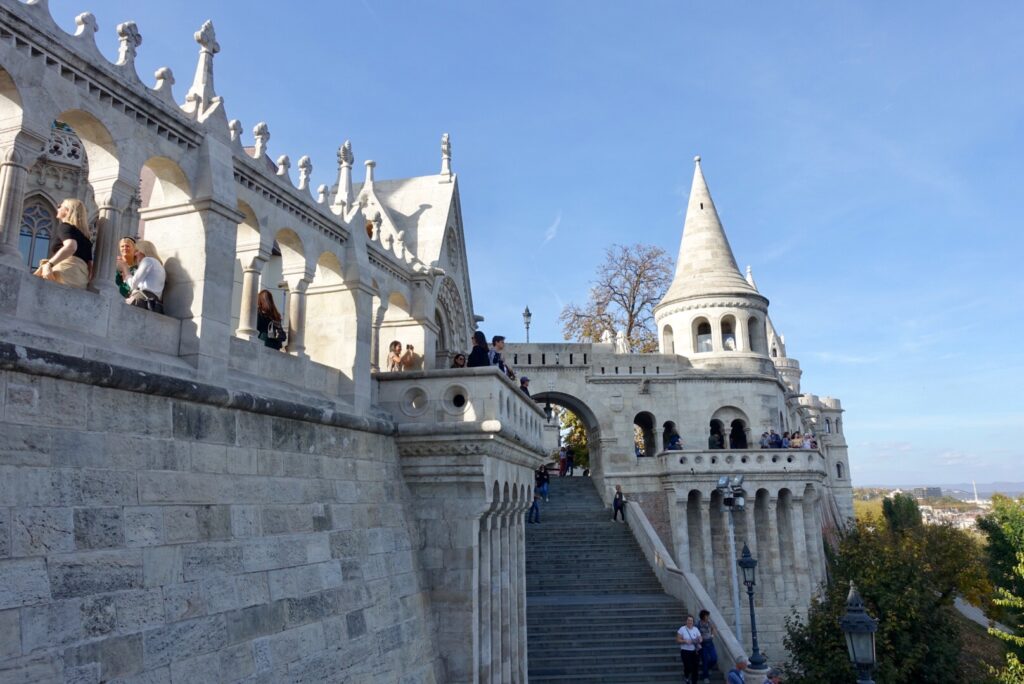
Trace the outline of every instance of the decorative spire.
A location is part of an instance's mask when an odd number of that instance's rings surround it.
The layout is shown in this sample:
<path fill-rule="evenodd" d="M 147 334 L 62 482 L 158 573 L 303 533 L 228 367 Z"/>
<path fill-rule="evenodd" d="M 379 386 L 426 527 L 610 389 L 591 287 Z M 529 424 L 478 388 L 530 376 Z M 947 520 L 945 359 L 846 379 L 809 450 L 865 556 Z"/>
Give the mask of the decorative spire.
<path fill-rule="evenodd" d="M 347 139 L 339 148 L 337 154 L 337 158 L 339 166 L 339 173 L 337 189 L 334 201 L 334 206 L 344 208 L 351 206 L 353 198 L 352 181 L 352 165 L 354 160 L 351 142 Z"/>
<path fill-rule="evenodd" d="M 371 189 L 373 188 L 374 180 L 374 169 L 376 165 L 375 161 L 371 160 L 367 160 L 364 162 L 366 171 L 365 174 L 364 188 Z"/>
<path fill-rule="evenodd" d="M 76 16 L 75 21 L 77 27 L 74 35 L 79 36 L 86 35 L 91 36 L 98 31 L 98 24 L 94 15 L 90 12 L 84 12 Z"/>
<path fill-rule="evenodd" d="M 175 81 L 172 70 L 168 67 L 161 67 L 155 71 L 154 76 L 157 79 L 153 90 L 167 102 L 172 103 L 174 102 L 172 90 Z"/>
<path fill-rule="evenodd" d="M 119 40 L 119 52 L 117 65 L 134 67 L 135 58 L 137 53 L 137 49 L 142 43 L 142 37 L 134 21 L 129 21 L 117 25 L 116 30 Z"/>
<path fill-rule="evenodd" d="M 317 200 L 318 204 L 326 204 L 327 202 L 329 191 L 329 186 L 326 184 L 322 184 L 318 186 L 317 193 Z"/>
<path fill-rule="evenodd" d="M 266 122 L 259 122 L 254 127 L 253 131 L 255 142 L 253 157 L 259 160 L 266 154 L 267 144 L 270 138 L 269 128 Z"/>
<path fill-rule="evenodd" d="M 751 266 L 747 264 L 746 269 L 746 276 L 745 278 L 749 285 L 756 290 L 757 288 L 753 275 Z"/>
<path fill-rule="evenodd" d="M 305 155 L 300 158 L 298 163 L 299 175 L 298 190 L 309 190 L 309 182 L 313 167 L 310 157 Z"/>
<path fill-rule="evenodd" d="M 221 101 L 214 91 L 213 62 L 213 57 L 220 51 L 212 21 L 207 20 L 194 35 L 195 40 L 200 46 L 199 58 L 193 83 L 186 97 L 186 104 L 191 105 L 197 116 L 201 116 L 210 106 Z"/>
<path fill-rule="evenodd" d="M 711 196 L 700 165 L 700 156 L 694 158 L 695 168 L 674 279 L 661 304 L 699 296 L 725 294 L 757 294 L 755 289 L 746 281 L 740 273 Z"/>
<path fill-rule="evenodd" d="M 278 159 L 276 163 L 277 167 L 276 175 L 287 178 L 291 164 L 289 156 L 283 154 Z"/>
<path fill-rule="evenodd" d="M 441 150 L 442 156 L 441 175 L 450 179 L 452 175 L 451 166 L 451 147 L 450 138 L 448 133 L 443 133 L 441 140 Z"/>
<path fill-rule="evenodd" d="M 242 125 L 239 119 L 232 119 L 228 125 L 229 133 L 231 142 L 240 144 L 242 132 Z"/>

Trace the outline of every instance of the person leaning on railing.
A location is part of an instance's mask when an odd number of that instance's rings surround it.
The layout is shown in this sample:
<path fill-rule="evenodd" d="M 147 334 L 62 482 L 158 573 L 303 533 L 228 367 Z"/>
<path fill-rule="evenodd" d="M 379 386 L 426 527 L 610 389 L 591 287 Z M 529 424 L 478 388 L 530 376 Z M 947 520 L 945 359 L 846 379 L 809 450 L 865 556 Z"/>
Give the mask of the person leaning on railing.
<path fill-rule="evenodd" d="M 93 249 L 85 206 L 80 200 L 69 198 L 62 201 L 57 211 L 58 225 L 55 232 L 59 246 L 48 259 L 43 259 L 34 274 L 47 280 L 82 289 L 86 288 L 89 282 L 93 253 Z"/>
<path fill-rule="evenodd" d="M 128 274 L 127 268 L 122 266 L 122 275 L 130 289 L 130 293 L 125 302 L 130 305 L 145 309 L 157 313 L 163 313 L 163 306 L 162 297 L 166 280 L 166 272 L 155 246 L 151 241 L 139 240 L 134 245 L 136 255 L 138 259 L 138 266 L 134 273 Z"/>

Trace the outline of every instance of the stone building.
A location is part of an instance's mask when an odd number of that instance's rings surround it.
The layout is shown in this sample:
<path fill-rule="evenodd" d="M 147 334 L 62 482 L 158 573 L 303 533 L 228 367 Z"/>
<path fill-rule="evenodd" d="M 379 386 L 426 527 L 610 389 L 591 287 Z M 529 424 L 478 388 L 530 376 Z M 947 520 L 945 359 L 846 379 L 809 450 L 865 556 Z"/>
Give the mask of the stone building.
<path fill-rule="evenodd" d="M 214 87 L 217 35 L 208 21 L 195 34 L 199 57 L 188 89 L 176 96 L 173 71 L 161 67 L 149 87 L 134 68 L 143 35 L 133 21 L 117 24 L 118 60 L 112 64 L 97 50 L 98 20 L 86 11 L 70 35 L 52 19 L 46 0 L 0 1 L 0 682 L 526 682 L 525 510 L 532 497 L 533 470 L 548 454 L 546 413 L 494 368 L 448 370 L 477 324 L 468 275 L 464 227 L 449 137 L 441 137 L 440 173 L 405 179 L 376 179 L 376 163 L 366 159 L 360 183 L 352 144 L 341 143 L 331 181 L 313 189 L 311 162 L 270 155 L 270 128 L 259 121 L 248 138 Z M 821 531 L 850 511 L 840 403 L 800 393 L 800 369 L 767 319 L 767 299 L 738 272 L 698 166 L 676 281 L 658 311 L 661 354 L 632 355 L 610 344 L 517 346 L 512 361 L 535 377 L 539 397 L 570 406 L 588 423 L 599 488 L 621 483 L 640 504 L 649 524 L 631 526 L 667 588 L 689 604 L 724 609 L 724 521 L 713 485 L 719 474 L 745 474 L 751 502 L 736 528 L 761 558 L 765 611 L 804 606 L 822 572 Z M 96 240 L 90 287 L 76 289 L 35 278 L 31 271 L 49 251 L 59 202 L 70 196 L 84 201 Z M 166 265 L 165 316 L 125 305 L 113 281 L 118 242 L 129 235 L 155 242 Z M 289 340 L 283 352 L 268 348 L 256 335 L 256 299 L 268 289 L 283 312 Z M 751 450 L 760 429 L 815 430 L 819 450 Z M 395 340 L 414 347 L 413 369 L 387 373 L 387 346 Z M 700 448 L 709 430 L 723 435 L 723 450 Z M 663 440 L 676 431 L 687 448 L 666 453 Z M 724 624 L 728 656 L 743 650 Z M 633 443 L 634 425 L 643 435 L 639 457 Z"/>

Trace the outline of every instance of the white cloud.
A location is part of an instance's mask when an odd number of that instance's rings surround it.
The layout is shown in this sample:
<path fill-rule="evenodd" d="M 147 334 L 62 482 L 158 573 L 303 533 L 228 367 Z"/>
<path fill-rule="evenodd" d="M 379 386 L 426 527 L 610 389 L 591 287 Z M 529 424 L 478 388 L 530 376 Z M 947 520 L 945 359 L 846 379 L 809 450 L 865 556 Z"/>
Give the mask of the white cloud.
<path fill-rule="evenodd" d="M 544 239 L 541 245 L 545 245 L 556 237 L 562 218 L 562 212 L 559 210 L 553 222 L 546 230 Z"/>

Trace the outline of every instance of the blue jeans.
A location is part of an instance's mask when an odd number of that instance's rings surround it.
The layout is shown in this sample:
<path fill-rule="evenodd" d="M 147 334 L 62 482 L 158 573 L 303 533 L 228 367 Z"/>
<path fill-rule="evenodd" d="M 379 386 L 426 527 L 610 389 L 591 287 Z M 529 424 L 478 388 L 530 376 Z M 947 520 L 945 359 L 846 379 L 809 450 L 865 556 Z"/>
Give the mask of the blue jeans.
<path fill-rule="evenodd" d="M 700 654 L 701 660 L 701 678 L 705 679 L 709 677 L 709 670 L 714 669 L 717 665 L 718 658 L 713 639 L 702 642 Z"/>
<path fill-rule="evenodd" d="M 549 487 L 548 483 L 544 483 L 538 489 L 538 493 L 547 500 L 548 495 Z"/>
<path fill-rule="evenodd" d="M 535 522 L 540 524 L 540 508 L 537 500 L 534 500 L 528 513 L 528 523 Z M 537 520 L 533 521 L 534 516 Z"/>

